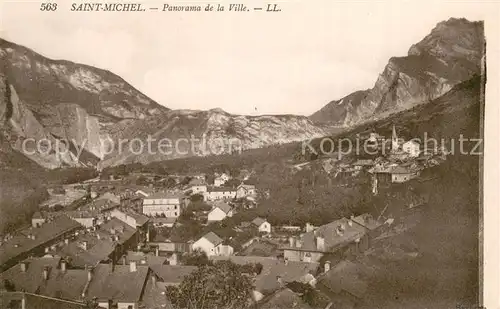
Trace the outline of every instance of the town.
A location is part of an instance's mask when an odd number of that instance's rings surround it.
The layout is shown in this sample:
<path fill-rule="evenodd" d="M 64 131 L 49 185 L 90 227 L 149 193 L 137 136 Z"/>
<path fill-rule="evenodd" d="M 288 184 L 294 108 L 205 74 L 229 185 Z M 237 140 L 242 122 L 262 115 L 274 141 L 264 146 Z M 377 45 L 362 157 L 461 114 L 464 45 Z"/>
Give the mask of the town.
<path fill-rule="evenodd" d="M 302 304 L 300 308 L 312 308 L 303 298 L 304 290 L 314 291 L 315 308 L 352 308 L 361 301 L 366 301 L 367 279 L 380 265 L 366 257 L 377 248 L 378 242 L 404 231 L 411 223 L 405 222 L 406 213 L 398 215 L 381 210 L 333 218 L 326 224 L 318 226 L 308 223 L 303 226 L 276 224 L 265 217 L 252 215 L 262 199 L 273 193 L 261 191 L 253 179 L 255 171 L 241 170 L 237 175 L 229 173 L 171 175 L 167 178 L 149 173 L 131 173 L 126 176 L 112 174 L 74 184 L 54 186 L 50 189 L 50 196 L 32 216 L 30 225 L 4 236 L 0 245 L 1 280 L 3 297 L 15 308 L 21 308 L 31 297 L 50 304 L 51 308 L 88 308 L 89 304 L 106 309 L 170 308 L 172 301 L 168 296 L 167 289 L 178 286 L 202 265 L 230 262 L 243 267 L 254 283 L 250 301 L 259 308 L 290 308 Z M 424 153 L 418 143 L 401 139 L 393 125 L 389 153 L 373 159 L 346 158 L 342 160 L 326 157 L 317 160 L 324 173 L 335 179 L 355 179 L 362 175 L 370 181 L 371 194 L 377 195 L 381 189 L 423 177 L 421 172 L 446 160 L 446 152 L 440 149 Z M 423 198 L 407 207 L 406 212 L 414 212 L 427 202 Z M 385 138 L 375 132 L 368 132 L 364 138 L 373 141 Z M 392 254 L 407 258 L 418 254 L 410 250 Z M 306 169 L 312 162 L 293 165 L 296 170 Z"/>

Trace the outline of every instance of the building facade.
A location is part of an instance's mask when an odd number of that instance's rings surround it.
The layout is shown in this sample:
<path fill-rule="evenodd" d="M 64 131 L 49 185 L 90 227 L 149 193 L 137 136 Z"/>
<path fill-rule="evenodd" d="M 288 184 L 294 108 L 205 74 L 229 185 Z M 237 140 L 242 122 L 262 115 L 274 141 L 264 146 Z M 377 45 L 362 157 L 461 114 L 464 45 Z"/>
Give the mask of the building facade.
<path fill-rule="evenodd" d="M 144 198 L 142 209 L 144 214 L 148 216 L 158 216 L 163 215 L 166 217 L 179 217 L 181 213 L 183 205 L 183 200 L 182 196 L 165 193 L 158 193 Z"/>

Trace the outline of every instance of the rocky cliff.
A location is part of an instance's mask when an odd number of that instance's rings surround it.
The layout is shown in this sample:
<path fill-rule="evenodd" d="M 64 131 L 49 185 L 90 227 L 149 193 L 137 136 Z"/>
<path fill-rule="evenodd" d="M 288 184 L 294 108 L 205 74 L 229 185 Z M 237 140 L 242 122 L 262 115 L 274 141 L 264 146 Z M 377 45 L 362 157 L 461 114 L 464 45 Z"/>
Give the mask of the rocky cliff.
<path fill-rule="evenodd" d="M 381 119 L 393 113 L 407 109 L 422 103 L 427 103 L 449 91 L 452 87 L 481 73 L 481 59 L 484 53 L 484 30 L 482 22 L 471 22 L 464 19 L 457 19 L 453 18 L 438 24 L 422 41 L 410 47 L 407 56 L 391 58 L 372 89 L 364 90 L 350 94 L 343 98 L 329 103 L 310 117 L 314 122 L 346 126 L 351 126 L 369 120 Z"/>
<path fill-rule="evenodd" d="M 162 116 L 158 116 L 136 121 L 124 121 L 113 127 L 109 135 L 114 137 L 114 151 L 98 164 L 102 167 L 137 162 L 144 163 L 194 155 L 202 156 L 232 153 L 277 144 L 303 140 L 322 136 L 327 134 L 322 128 L 315 126 L 306 116 L 280 115 L 247 116 L 230 114 L 220 109 L 214 109 L 206 111 L 178 110 L 171 111 Z M 117 143 L 120 139 L 125 142 L 129 138 L 129 142 L 123 143 L 121 149 Z"/>
<path fill-rule="evenodd" d="M 118 76 L 108 71 L 68 61 L 49 59 L 27 48 L 0 39 L 0 136 L 3 140 L 2 149 L 7 145 L 15 151 L 22 153 L 43 167 L 52 168 L 67 166 L 105 166 L 133 162 L 148 162 L 189 155 L 203 155 L 230 151 L 228 143 L 238 143 L 238 149 L 247 149 L 316 137 L 325 134 L 324 130 L 314 125 L 307 117 L 287 115 L 254 117 L 229 114 L 219 109 L 204 111 L 171 110 L 155 102 L 134 88 Z M 132 146 L 146 143 L 148 137 L 158 140 L 167 139 L 175 144 L 172 153 L 166 155 L 145 151 L 137 152 Z M 188 143 L 182 140 L 176 144 L 177 139 L 203 138 L 202 142 Z M 34 151 L 35 141 L 48 141 L 41 145 L 42 151 Z M 22 150 L 23 144 L 29 146 L 28 152 Z M 122 148 L 117 147 L 122 140 Z"/>

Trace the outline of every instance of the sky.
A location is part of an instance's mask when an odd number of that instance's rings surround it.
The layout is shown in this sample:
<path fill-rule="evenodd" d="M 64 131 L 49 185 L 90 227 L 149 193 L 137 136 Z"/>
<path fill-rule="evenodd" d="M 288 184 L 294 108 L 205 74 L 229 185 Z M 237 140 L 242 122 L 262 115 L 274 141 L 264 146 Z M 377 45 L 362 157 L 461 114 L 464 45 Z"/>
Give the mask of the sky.
<path fill-rule="evenodd" d="M 406 0 L 394 1 L 337 1 L 333 0 L 277 1 L 282 12 L 166 12 L 156 11 L 136 12 L 70 12 L 70 1 L 58 1 L 58 10 L 54 12 L 39 11 L 40 2 L 26 1 L 0 0 L 0 37 L 27 47 L 51 59 L 63 59 L 86 64 L 112 71 L 158 103 L 173 109 L 208 109 L 217 107 L 234 114 L 291 114 L 310 115 L 332 100 L 339 99 L 356 90 L 371 88 L 391 56 L 406 56 L 409 47 L 427 35 L 438 22 L 454 17 L 464 17 L 470 20 L 485 20 L 487 13 L 498 9 L 498 5 L 491 2 Z M 172 5 L 187 4 L 205 5 L 209 0 L 167 2 Z M 161 6 L 164 2 L 150 0 L 141 2 L 146 6 Z M 243 0 L 240 2 L 262 7 L 264 3 L 256 0 Z M 226 5 L 230 2 L 215 1 Z"/>

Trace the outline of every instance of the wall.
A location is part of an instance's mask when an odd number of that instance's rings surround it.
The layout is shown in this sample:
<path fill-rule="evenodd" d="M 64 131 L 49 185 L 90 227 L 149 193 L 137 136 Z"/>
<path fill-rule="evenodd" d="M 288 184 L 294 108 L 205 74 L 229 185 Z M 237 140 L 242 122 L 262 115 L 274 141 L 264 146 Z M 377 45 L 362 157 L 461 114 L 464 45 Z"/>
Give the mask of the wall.
<path fill-rule="evenodd" d="M 208 215 L 208 221 L 220 221 L 226 218 L 226 213 L 225 213 L 219 208 L 214 208 Z"/>
<path fill-rule="evenodd" d="M 270 223 L 266 222 L 262 224 L 261 225 L 258 230 L 259 230 L 259 232 L 271 233 L 271 227 Z"/>
<path fill-rule="evenodd" d="M 119 301 L 117 309 L 118 308 L 119 309 L 127 309 L 131 308 L 132 309 L 136 309 L 137 307 L 135 303 L 130 303 L 120 302 Z M 132 307 L 129 307 L 130 306 Z"/>
<path fill-rule="evenodd" d="M 212 256 L 216 254 L 215 251 L 215 249 L 212 243 L 211 243 L 206 239 L 202 237 L 197 241 L 192 244 L 192 249 L 194 250 L 199 249 L 203 251 L 208 255 L 206 256 Z"/>
<path fill-rule="evenodd" d="M 323 255 L 323 253 L 319 252 L 309 252 L 310 254 L 310 261 L 309 259 L 306 255 L 307 251 L 289 250 L 285 249 L 284 252 L 284 258 L 286 258 L 290 261 L 294 261 L 315 262 L 319 262 L 319 261 Z"/>
<path fill-rule="evenodd" d="M 143 205 L 143 214 L 150 216 L 158 215 L 163 214 L 167 217 L 179 217 L 181 211 L 180 206 L 181 205 Z"/>

